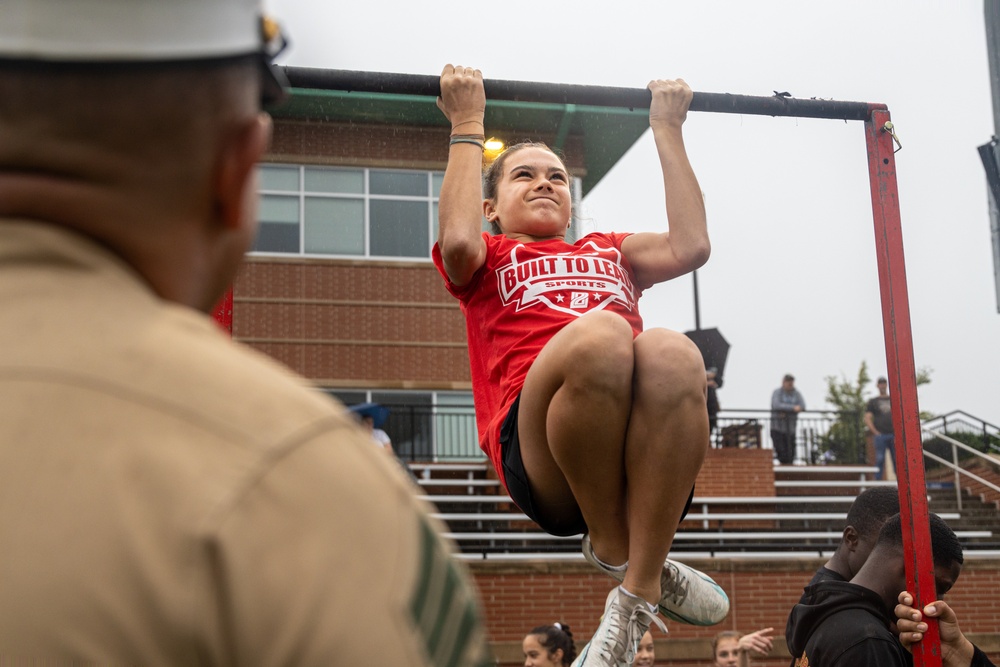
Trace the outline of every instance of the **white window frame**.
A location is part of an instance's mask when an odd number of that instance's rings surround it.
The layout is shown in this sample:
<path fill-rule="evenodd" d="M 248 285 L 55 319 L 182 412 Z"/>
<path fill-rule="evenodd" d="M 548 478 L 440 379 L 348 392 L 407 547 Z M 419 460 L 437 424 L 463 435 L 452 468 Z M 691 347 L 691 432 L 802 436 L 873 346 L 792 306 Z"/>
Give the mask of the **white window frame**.
<path fill-rule="evenodd" d="M 295 256 L 354 259 L 417 261 L 430 259 L 433 245 L 436 239 L 436 228 L 435 207 L 439 201 L 439 196 L 435 192 L 435 177 L 443 177 L 443 171 L 358 167 L 279 163 L 262 163 L 260 167 L 298 168 L 298 190 L 270 190 L 260 186 L 258 196 L 298 197 L 298 215 L 299 249 L 296 253 L 265 250 L 251 250 L 250 254 L 257 256 Z M 307 197 L 312 198 L 363 201 L 364 249 L 363 254 L 350 254 L 305 252 L 305 205 Z M 395 255 L 373 255 L 371 251 L 371 223 L 370 214 L 372 201 L 426 202 L 426 226 L 428 245 L 422 254 L 409 256 Z M 356 172 L 361 171 L 363 178 L 363 193 L 332 193 L 305 191 L 305 172 L 306 168 L 336 171 Z M 410 174 L 419 173 L 426 176 L 427 194 L 420 196 L 371 194 L 370 177 L 373 171 Z"/>

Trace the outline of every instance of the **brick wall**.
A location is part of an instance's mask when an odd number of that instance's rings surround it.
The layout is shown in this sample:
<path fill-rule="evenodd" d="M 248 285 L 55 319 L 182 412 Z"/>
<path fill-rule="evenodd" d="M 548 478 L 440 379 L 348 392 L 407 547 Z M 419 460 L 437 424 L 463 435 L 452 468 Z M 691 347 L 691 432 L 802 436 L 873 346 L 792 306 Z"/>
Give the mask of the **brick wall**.
<path fill-rule="evenodd" d="M 234 283 L 233 337 L 277 359 L 321 385 L 333 387 L 470 389 L 464 320 L 457 303 L 445 290 L 437 270 L 428 262 L 377 262 L 249 257 Z"/>
<path fill-rule="evenodd" d="M 696 496 L 774 496 L 774 480 L 773 455 L 771 450 L 727 448 L 709 450 L 696 482 Z"/>
<path fill-rule="evenodd" d="M 966 492 L 977 495 L 985 502 L 991 502 L 1000 508 L 1000 493 L 974 480 L 963 478 L 962 485 Z M 1000 486 L 1000 473 L 995 465 L 992 466 L 980 461 L 974 461 L 964 466 L 971 472 L 995 486 Z"/>
<path fill-rule="evenodd" d="M 387 167 L 443 170 L 447 162 L 449 129 L 444 127 L 408 127 L 400 125 L 371 125 L 303 120 L 278 119 L 275 124 L 271 147 L 263 161 L 346 166 Z M 576 177 L 584 174 L 584 153 L 582 136 L 571 135 L 567 138 L 564 150 L 568 167 Z M 527 139 L 554 143 L 555 134 L 550 133 L 521 133 L 513 131 L 503 138 L 511 144 Z"/>
<path fill-rule="evenodd" d="M 615 582 L 582 563 L 536 563 L 510 564 L 472 563 L 471 568 L 482 597 L 488 632 L 501 665 L 523 664 L 520 647 L 524 634 L 533 627 L 557 621 L 570 625 L 579 648 L 590 639 L 602 612 L 604 599 Z M 818 559 L 783 562 L 714 559 L 688 562 L 692 566 L 709 574 L 725 589 L 731 600 L 731 612 L 719 626 L 703 628 L 668 622 L 669 635 L 665 636 L 656 631 L 658 665 L 702 667 L 711 661 L 710 640 L 717 632 L 729 629 L 748 632 L 767 627 L 774 627 L 775 649 L 768 659 L 755 659 L 752 664 L 764 667 L 787 667 L 789 658 L 784 641 L 784 630 L 789 610 L 798 601 L 803 587 L 823 561 Z M 959 611 L 963 630 L 996 661 L 1000 658 L 1000 610 L 994 602 L 1000 594 L 1000 565 L 998 561 L 973 560 L 968 562 L 948 599 Z"/>

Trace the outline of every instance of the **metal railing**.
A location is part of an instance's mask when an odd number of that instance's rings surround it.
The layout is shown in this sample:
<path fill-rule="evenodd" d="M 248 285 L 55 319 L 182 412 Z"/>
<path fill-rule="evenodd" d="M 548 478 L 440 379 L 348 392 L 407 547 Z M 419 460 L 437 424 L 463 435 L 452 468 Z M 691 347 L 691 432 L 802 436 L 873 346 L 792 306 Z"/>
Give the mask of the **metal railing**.
<path fill-rule="evenodd" d="M 971 480 L 994 492 L 1000 497 L 1000 486 L 978 475 L 962 466 L 963 461 L 981 462 L 995 470 L 1000 470 L 1000 461 L 997 457 L 1000 453 L 1000 428 L 962 411 L 955 411 L 930 419 L 922 424 L 924 457 L 952 471 L 957 506 L 960 512 L 963 508 L 962 491 L 962 482 Z M 950 453 L 950 461 L 945 457 L 944 453 Z"/>
<path fill-rule="evenodd" d="M 383 428 L 391 438 L 394 451 L 399 458 L 405 461 L 479 461 L 486 459 L 479 446 L 476 421 L 473 407 L 468 405 L 438 404 L 394 404 L 386 402 L 386 406 L 390 408 L 389 416 Z"/>
<path fill-rule="evenodd" d="M 469 405 L 387 404 L 391 411 L 383 428 L 390 436 L 397 455 L 405 461 L 450 461 L 485 460 L 479 447 L 474 409 Z M 861 415 L 853 412 L 813 410 L 800 412 L 796 424 L 796 462 L 810 464 L 856 464 L 865 462 L 864 429 Z M 771 410 L 724 410 L 719 413 L 711 439 L 713 447 L 765 448 L 773 449 L 770 432 Z"/>
<path fill-rule="evenodd" d="M 923 425 L 925 429 L 932 429 L 948 435 L 961 434 L 968 445 L 974 442 L 981 452 L 1000 454 L 1000 427 L 960 410 L 956 410 L 945 414 L 936 416 L 925 421 Z"/>
<path fill-rule="evenodd" d="M 842 464 L 864 464 L 866 460 L 866 441 L 862 414 L 854 411 L 807 410 L 797 414 L 795 433 L 795 462 L 808 465 Z M 729 447 L 773 449 L 771 411 L 767 409 L 736 409 L 719 411 L 717 425 L 710 436 L 713 448 L 725 448 Z"/>
<path fill-rule="evenodd" d="M 486 458 L 479 447 L 474 409 L 467 405 L 441 404 L 393 404 L 384 428 L 390 435 L 397 455 L 405 461 L 482 461 Z M 962 506 L 962 480 L 971 480 L 1000 494 L 1000 488 L 995 484 L 961 467 L 962 461 L 972 459 L 1000 468 L 1000 461 L 984 452 L 1000 452 L 1000 428 L 960 411 L 956 411 L 930 419 L 924 425 L 926 459 L 952 471 L 959 510 Z M 866 463 L 867 443 L 862 415 L 851 411 L 810 410 L 799 413 L 796 426 L 796 462 L 809 465 L 862 465 Z M 710 439 L 713 447 L 757 448 L 774 449 L 771 437 L 771 411 L 764 409 L 721 410 Z M 947 443 L 947 451 L 941 451 L 941 443 Z M 979 449 L 970 445 L 971 440 Z"/>

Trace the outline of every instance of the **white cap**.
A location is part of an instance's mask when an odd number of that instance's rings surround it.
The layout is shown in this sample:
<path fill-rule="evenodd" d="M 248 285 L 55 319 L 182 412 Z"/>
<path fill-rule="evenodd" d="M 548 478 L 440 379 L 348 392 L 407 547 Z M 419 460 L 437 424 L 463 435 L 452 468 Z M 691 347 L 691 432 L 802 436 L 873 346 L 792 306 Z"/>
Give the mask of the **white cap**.
<path fill-rule="evenodd" d="M 280 73 L 267 66 L 284 45 L 283 37 L 272 22 L 266 30 L 260 0 L 1 0 L 0 5 L 0 59 L 77 63 L 94 62 L 153 62 L 212 59 L 251 54 L 263 55 L 265 95 L 269 100 L 281 95 Z"/>
<path fill-rule="evenodd" d="M 254 53 L 262 50 L 260 0 L 3 0 L 0 22 L 0 57 L 9 58 L 74 62 L 89 61 L 155 61 L 212 58 Z"/>

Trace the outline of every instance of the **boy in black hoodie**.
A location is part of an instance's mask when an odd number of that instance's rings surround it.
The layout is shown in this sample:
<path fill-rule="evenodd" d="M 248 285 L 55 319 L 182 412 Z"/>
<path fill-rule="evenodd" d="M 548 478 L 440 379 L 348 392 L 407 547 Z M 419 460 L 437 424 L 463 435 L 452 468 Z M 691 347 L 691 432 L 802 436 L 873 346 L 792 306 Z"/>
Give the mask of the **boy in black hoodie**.
<path fill-rule="evenodd" d="M 911 664 L 894 631 L 894 609 L 899 591 L 906 588 L 905 565 L 900 517 L 896 515 L 887 521 L 870 556 L 850 582 L 825 581 L 806 587 L 805 601 L 793 607 L 786 630 L 786 641 L 798 667 L 906 667 Z M 940 598 L 953 586 L 960 573 L 963 560 L 962 549 L 954 532 L 936 514 L 930 514 L 930 527 L 937 594 Z"/>
<path fill-rule="evenodd" d="M 877 541 L 881 528 L 889 518 L 899 513 L 898 490 L 894 487 L 876 487 L 865 490 L 857 496 L 848 511 L 845 526 L 840 543 L 829 561 L 818 569 L 809 584 L 815 584 L 825 580 L 850 581 L 867 560 Z M 800 602 L 806 602 L 806 596 L 804 592 Z"/>

